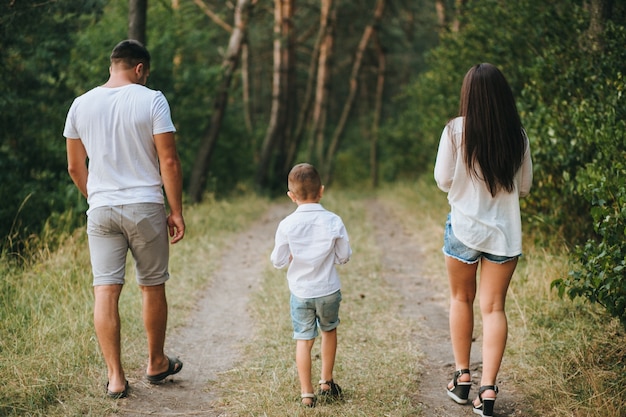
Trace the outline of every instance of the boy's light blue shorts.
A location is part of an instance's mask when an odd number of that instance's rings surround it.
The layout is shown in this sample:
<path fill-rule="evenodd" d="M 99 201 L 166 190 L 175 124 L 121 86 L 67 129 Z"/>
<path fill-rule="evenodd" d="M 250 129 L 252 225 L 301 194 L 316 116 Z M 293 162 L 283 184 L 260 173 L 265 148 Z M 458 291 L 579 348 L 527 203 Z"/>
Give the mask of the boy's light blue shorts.
<path fill-rule="evenodd" d="M 336 292 L 329 295 L 317 298 L 299 298 L 292 294 L 290 300 L 291 317 L 294 331 L 293 335 L 293 339 L 300 340 L 310 340 L 315 339 L 318 335 L 318 326 L 323 331 L 330 331 L 336 328 L 340 322 L 338 314 L 340 305 L 342 299 L 340 289 Z"/>
<path fill-rule="evenodd" d="M 452 229 L 450 214 L 449 214 L 445 225 L 444 238 L 444 245 L 442 250 L 445 255 L 453 258 L 467 264 L 473 264 L 478 262 L 482 258 L 497 264 L 503 264 L 517 258 L 522 255 L 510 257 L 493 255 L 485 252 L 478 251 L 468 247 L 456 238 Z"/>

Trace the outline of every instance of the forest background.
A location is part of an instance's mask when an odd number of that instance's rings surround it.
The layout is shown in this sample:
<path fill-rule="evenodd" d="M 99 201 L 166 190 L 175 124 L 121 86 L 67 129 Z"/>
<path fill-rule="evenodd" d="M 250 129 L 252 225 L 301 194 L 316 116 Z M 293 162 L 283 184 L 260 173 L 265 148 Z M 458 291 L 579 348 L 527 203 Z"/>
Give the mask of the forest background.
<path fill-rule="evenodd" d="M 170 102 L 185 175 L 186 200 L 197 203 L 209 195 L 218 199 L 254 191 L 269 196 L 284 192 L 284 178 L 292 163 L 305 160 L 316 164 L 332 187 L 374 188 L 431 175 L 441 129 L 456 114 L 461 79 L 471 65 L 488 61 L 500 67 L 512 86 L 531 143 L 535 180 L 531 197 L 523 202 L 526 228 L 544 245 L 564 244 L 571 249 L 571 274 L 552 282 L 561 295 L 586 297 L 626 323 L 626 255 L 626 126 L 624 98 L 626 61 L 626 4 L 609 0 L 514 1 L 482 0 L 358 0 L 343 2 L 329 0 L 223 1 L 144 0 L 147 11 L 144 40 L 154 57 L 148 87 L 163 91 Z M 0 19 L 0 240 L 2 262 L 19 264 L 38 252 L 33 249 L 43 241 L 52 249 L 59 231 L 84 226 L 86 203 L 67 176 L 63 128 L 65 116 L 74 97 L 107 80 L 110 49 L 129 34 L 129 7 L 142 1 L 112 0 L 3 1 Z"/>

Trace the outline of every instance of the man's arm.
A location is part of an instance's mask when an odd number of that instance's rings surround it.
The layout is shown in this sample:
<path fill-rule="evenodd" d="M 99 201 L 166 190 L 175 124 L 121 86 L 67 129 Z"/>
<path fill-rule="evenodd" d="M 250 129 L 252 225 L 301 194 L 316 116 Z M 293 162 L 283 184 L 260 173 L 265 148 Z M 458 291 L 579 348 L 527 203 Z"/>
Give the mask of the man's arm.
<path fill-rule="evenodd" d="M 87 184 L 88 170 L 86 160 L 87 162 L 87 154 L 81 139 L 67 138 L 66 143 L 68 167 L 68 172 L 74 183 L 86 199 L 87 197 Z"/>
<path fill-rule="evenodd" d="M 160 170 L 166 196 L 170 210 L 167 221 L 170 235 L 172 238 L 171 243 L 175 243 L 179 241 L 184 237 L 185 229 L 185 225 L 183 216 L 182 193 L 182 172 L 180 159 L 176 147 L 174 132 L 165 133 L 154 135 L 154 140 L 159 160 Z"/>

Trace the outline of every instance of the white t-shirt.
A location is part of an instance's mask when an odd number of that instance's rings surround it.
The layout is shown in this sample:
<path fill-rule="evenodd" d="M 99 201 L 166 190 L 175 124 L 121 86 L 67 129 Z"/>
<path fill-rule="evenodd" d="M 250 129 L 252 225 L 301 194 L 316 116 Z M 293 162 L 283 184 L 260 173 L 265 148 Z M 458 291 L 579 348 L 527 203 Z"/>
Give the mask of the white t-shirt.
<path fill-rule="evenodd" d="M 158 160 L 153 135 L 176 131 L 171 119 L 169 104 L 162 93 L 138 84 L 131 84 L 115 88 L 97 87 L 76 98 L 69 109 L 64 130 L 64 136 L 69 139 L 79 139 L 83 142 L 89 159 L 88 168 L 89 172 L 87 186 L 89 211 L 96 207 L 138 203 L 164 203 Z"/>
<path fill-rule="evenodd" d="M 528 139 L 526 135 L 526 148 L 521 167 L 515 176 L 513 192 L 499 191 L 494 198 L 485 183 L 469 175 L 462 153 L 463 118 L 458 117 L 444 128 L 440 141 L 434 172 L 434 176 L 439 188 L 448 193 L 448 200 L 451 207 L 451 223 L 455 236 L 466 246 L 479 251 L 499 256 L 516 256 L 522 253 L 522 237 L 519 198 L 528 195 L 532 182 L 532 164 Z"/>
<path fill-rule="evenodd" d="M 282 268 L 289 264 L 287 275 L 290 292 L 300 298 L 316 298 L 332 294 L 340 289 L 340 281 L 335 265 L 348 262 L 352 253 L 347 232 L 341 218 L 335 214 L 325 209 L 318 203 L 300 204 L 295 211 L 280 222 L 275 235 L 275 246 L 270 257 L 271 261 L 276 268 Z M 294 257 L 290 264 L 290 256 Z"/>

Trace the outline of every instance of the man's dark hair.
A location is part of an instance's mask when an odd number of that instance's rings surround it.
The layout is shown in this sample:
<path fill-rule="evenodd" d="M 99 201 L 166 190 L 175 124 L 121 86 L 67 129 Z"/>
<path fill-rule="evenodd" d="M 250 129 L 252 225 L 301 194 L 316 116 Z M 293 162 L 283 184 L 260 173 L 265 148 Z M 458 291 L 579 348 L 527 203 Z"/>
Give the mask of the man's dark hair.
<path fill-rule="evenodd" d="M 138 41 L 131 39 L 130 39 L 119 42 L 114 48 L 111 54 L 110 59 L 112 64 L 124 63 L 129 68 L 135 67 L 138 63 L 143 63 L 146 68 L 150 68 L 150 62 L 151 58 L 147 49 Z"/>

